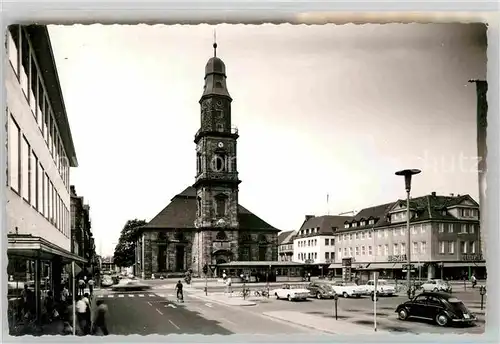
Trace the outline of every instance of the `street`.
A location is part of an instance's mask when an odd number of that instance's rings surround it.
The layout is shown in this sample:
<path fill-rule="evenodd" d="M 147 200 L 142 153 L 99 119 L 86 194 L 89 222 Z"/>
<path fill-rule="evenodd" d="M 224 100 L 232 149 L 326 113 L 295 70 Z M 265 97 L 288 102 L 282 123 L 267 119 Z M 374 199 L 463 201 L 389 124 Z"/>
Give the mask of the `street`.
<path fill-rule="evenodd" d="M 255 302 L 254 306 L 228 306 L 219 300 L 226 298 L 222 292 L 210 290 L 208 296 L 201 290 L 188 286 L 185 291 L 185 302 L 177 303 L 173 284 L 157 284 L 154 289 L 142 292 L 114 292 L 105 289 L 96 294 L 97 299 L 103 299 L 109 308 L 108 328 L 111 334 L 121 335 L 136 334 L 218 334 L 222 335 L 235 334 L 291 334 L 302 335 L 322 333 L 321 329 L 307 328 L 302 322 L 305 316 L 312 315 L 324 319 L 329 326 L 335 328 L 358 325 L 367 330 L 373 329 L 373 303 L 369 297 L 355 298 L 339 298 L 337 306 L 338 321 L 334 316 L 334 301 L 311 299 L 299 302 L 291 302 L 284 300 L 278 300 L 273 296 L 268 298 L 251 296 L 247 300 Z M 442 328 L 432 323 L 419 320 L 399 321 L 394 311 L 398 305 L 406 300 L 406 296 L 381 297 L 377 303 L 377 327 L 379 331 L 419 334 L 428 333 L 480 334 L 484 332 L 485 320 L 485 310 L 480 310 L 480 296 L 476 290 L 456 291 L 455 296 L 463 301 L 479 318 L 476 325 L 468 327 L 450 327 Z M 288 318 L 280 320 L 272 315 L 286 313 Z M 233 300 L 240 299 L 233 296 Z"/>

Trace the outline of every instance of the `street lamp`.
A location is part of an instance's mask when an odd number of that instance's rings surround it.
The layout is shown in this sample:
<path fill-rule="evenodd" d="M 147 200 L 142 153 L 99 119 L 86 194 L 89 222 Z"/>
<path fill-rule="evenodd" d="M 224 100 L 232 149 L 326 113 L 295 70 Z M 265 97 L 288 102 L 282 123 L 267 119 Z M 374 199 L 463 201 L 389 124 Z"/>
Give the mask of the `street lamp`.
<path fill-rule="evenodd" d="M 407 195 L 407 224 L 406 228 L 407 232 L 407 289 L 408 297 L 411 298 L 411 248 L 410 222 L 410 198 L 411 184 L 412 176 L 420 173 L 421 171 L 417 169 L 409 169 L 405 170 L 402 170 L 395 173 L 398 176 L 404 176 L 405 182 L 405 188 Z"/>

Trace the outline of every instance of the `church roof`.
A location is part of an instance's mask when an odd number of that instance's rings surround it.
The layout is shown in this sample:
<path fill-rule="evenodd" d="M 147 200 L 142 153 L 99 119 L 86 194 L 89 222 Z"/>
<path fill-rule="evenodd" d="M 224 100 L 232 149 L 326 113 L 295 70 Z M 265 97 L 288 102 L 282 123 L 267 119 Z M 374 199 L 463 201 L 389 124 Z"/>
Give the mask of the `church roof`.
<path fill-rule="evenodd" d="M 196 189 L 190 185 L 183 191 L 172 198 L 170 203 L 152 219 L 149 223 L 142 227 L 145 229 L 195 229 L 194 223 L 197 211 L 196 198 Z M 278 231 L 278 230 L 242 206 L 238 204 L 238 216 L 240 229 L 244 230 L 257 231 L 261 230 L 268 231 Z"/>

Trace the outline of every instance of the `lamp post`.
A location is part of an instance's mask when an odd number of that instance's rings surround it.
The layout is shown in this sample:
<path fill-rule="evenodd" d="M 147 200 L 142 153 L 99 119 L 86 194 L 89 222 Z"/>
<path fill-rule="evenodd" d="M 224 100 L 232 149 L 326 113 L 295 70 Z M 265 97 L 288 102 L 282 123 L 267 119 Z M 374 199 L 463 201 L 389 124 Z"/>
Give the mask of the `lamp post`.
<path fill-rule="evenodd" d="M 405 184 L 405 188 L 407 196 L 407 213 L 406 217 L 407 227 L 406 225 L 407 233 L 407 289 L 408 297 L 411 298 L 411 246 L 410 223 L 410 198 L 411 184 L 412 176 L 420 173 L 421 171 L 417 169 L 409 169 L 405 170 L 402 170 L 395 173 L 398 176 L 404 176 Z"/>

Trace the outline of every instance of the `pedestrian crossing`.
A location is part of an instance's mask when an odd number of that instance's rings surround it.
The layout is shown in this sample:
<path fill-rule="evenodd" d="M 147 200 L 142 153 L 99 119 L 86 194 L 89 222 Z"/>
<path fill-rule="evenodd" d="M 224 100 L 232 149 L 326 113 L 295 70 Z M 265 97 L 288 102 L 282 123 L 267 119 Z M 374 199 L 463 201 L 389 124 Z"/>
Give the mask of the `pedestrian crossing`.
<path fill-rule="evenodd" d="M 108 294 L 100 294 L 95 296 L 98 298 L 137 298 L 155 298 L 159 297 L 163 298 L 168 297 L 175 297 L 175 295 L 173 294 L 158 294 L 154 293 L 136 294 L 131 293 L 129 294 L 121 294 L 112 293 Z"/>

